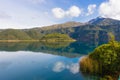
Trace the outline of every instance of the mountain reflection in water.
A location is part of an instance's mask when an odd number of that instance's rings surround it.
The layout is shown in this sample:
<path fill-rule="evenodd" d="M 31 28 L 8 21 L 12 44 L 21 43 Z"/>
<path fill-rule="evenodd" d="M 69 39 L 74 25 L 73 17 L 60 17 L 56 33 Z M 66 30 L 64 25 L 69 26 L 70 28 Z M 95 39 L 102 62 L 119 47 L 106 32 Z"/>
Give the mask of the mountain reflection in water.
<path fill-rule="evenodd" d="M 4 51 L 0 52 L 0 80 L 71 80 L 75 79 L 76 80 L 84 80 L 81 78 L 83 78 L 79 73 L 79 57 L 77 58 L 70 58 L 59 56 L 57 56 L 49 54 L 38 52 L 21 51 L 13 52 L 9 52 Z"/>
<path fill-rule="evenodd" d="M 25 51 L 40 52 L 52 54 L 71 57 L 76 57 L 82 55 L 88 54 L 90 52 L 94 50 L 94 48 L 97 48 L 95 47 L 101 44 L 89 43 L 91 42 L 86 43 L 82 42 L 75 42 L 71 43 L 67 42 L 63 42 L 49 43 L 43 43 L 37 42 L 31 43 L 27 42 L 29 43 L 0 43 L 0 51 L 11 51 L 9 52 L 14 51 Z"/>
<path fill-rule="evenodd" d="M 31 43 L 27 42 L 29 43 L 0 43 L 0 80 L 85 80 L 85 78 L 81 73 L 79 70 L 80 66 L 79 67 L 79 62 L 82 56 L 87 55 L 88 53 L 93 51 L 100 43 L 94 43 L 90 42 L 86 43 L 82 42 L 77 42 L 69 43 L 67 42 L 61 43 L 55 42 L 57 43 L 41 43 L 39 42 L 35 43 Z"/>

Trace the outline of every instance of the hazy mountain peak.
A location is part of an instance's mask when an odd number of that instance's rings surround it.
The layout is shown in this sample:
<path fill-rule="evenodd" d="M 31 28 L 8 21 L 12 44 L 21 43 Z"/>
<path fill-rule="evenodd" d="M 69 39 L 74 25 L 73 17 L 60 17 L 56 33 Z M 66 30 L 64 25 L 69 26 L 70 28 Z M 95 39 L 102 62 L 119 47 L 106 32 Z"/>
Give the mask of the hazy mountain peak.
<path fill-rule="evenodd" d="M 105 18 L 100 16 L 101 17 L 98 17 L 89 21 L 88 20 L 88 24 L 99 25 L 116 25 L 120 24 L 120 21 L 118 20 L 113 19 L 109 18 Z"/>
<path fill-rule="evenodd" d="M 100 16 L 94 19 L 90 19 L 92 20 L 88 21 L 89 24 L 94 24 L 104 20 L 106 18 L 104 18 Z"/>

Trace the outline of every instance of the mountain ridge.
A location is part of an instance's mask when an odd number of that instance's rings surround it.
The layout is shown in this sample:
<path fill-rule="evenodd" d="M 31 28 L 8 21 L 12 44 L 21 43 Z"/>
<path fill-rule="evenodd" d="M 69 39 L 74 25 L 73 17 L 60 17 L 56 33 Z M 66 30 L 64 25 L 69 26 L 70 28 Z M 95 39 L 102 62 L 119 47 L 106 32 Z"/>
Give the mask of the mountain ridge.
<path fill-rule="evenodd" d="M 107 42 L 109 39 L 108 33 L 112 32 L 115 35 L 116 39 L 116 40 L 120 41 L 120 20 L 116 20 L 108 18 L 97 17 L 97 18 L 91 20 L 85 23 L 76 22 L 72 21 L 73 22 L 68 22 L 61 24 L 57 24 L 49 26 L 44 27 L 40 27 L 28 29 L 8 29 L 0 30 L 0 40 L 2 40 L 6 39 L 6 37 L 11 40 L 11 38 L 14 39 L 39 39 L 48 34 L 55 33 L 67 34 L 68 35 L 72 38 L 78 41 L 87 41 L 92 40 L 93 42 L 97 41 L 96 42 L 104 41 L 102 42 Z M 5 30 L 14 30 L 10 32 L 9 32 Z M 20 35 L 22 34 L 23 36 Z M 12 37 L 7 37 L 10 36 Z M 19 32 L 21 33 L 18 33 Z"/>
<path fill-rule="evenodd" d="M 111 18 L 97 17 L 98 18 L 92 19 L 88 21 L 89 24 L 94 24 L 94 25 L 111 25 L 116 23 L 117 24 L 119 23 L 120 26 L 120 20 L 116 20 Z M 115 23 L 114 23 L 115 22 Z"/>

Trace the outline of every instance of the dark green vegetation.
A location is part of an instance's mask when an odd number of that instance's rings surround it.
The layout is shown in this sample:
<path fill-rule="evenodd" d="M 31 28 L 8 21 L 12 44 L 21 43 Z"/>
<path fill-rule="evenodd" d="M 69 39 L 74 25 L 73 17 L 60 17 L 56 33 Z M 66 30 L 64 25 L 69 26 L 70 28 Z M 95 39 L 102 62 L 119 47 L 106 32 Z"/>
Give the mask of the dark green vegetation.
<path fill-rule="evenodd" d="M 83 71 L 83 74 L 95 75 L 99 76 L 98 75 L 102 77 L 100 80 L 118 80 L 118 79 L 120 72 L 120 43 L 118 43 L 118 42 L 114 40 L 114 36 L 112 35 L 111 34 L 111 38 L 108 44 L 104 44 L 98 47 L 91 53 L 86 57 L 83 58 L 80 62 L 80 67 L 81 65 L 80 69 L 82 73 Z"/>
<path fill-rule="evenodd" d="M 58 41 L 76 41 L 68 36 L 69 35 L 58 33 L 50 33 L 52 34 L 48 34 L 42 37 L 40 40 L 41 41 L 53 42 Z"/>
<path fill-rule="evenodd" d="M 111 32 L 114 34 L 117 41 L 120 41 L 120 21 L 107 18 L 99 18 L 98 16 L 98 18 L 88 21 L 90 22 L 85 23 L 73 22 L 69 22 L 62 24 L 58 24 L 44 27 L 40 28 L 26 29 L 18 30 L 14 29 L 0 30 L 0 40 L 19 40 L 17 39 L 24 40 L 32 39 L 36 40 L 40 39 L 44 36 L 48 34 L 57 33 L 66 34 L 70 36 L 72 38 L 78 41 L 87 41 L 85 42 L 93 41 L 97 43 L 102 42 L 108 42 L 108 33 Z"/>

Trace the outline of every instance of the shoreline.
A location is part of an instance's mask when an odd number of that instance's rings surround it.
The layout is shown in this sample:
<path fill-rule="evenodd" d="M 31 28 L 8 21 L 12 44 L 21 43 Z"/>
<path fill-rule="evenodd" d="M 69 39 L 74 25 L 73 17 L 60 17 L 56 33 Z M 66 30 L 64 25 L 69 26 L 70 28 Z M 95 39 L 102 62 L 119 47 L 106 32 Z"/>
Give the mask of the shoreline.
<path fill-rule="evenodd" d="M 56 42 L 73 42 L 77 40 L 0 40 L 0 42 L 53 42 L 51 43 Z"/>
<path fill-rule="evenodd" d="M 39 42 L 39 40 L 0 40 L 0 42 Z"/>

